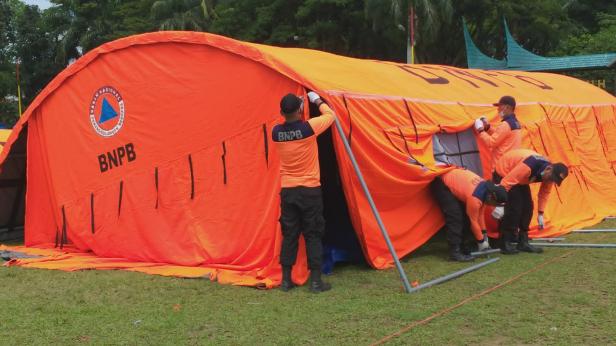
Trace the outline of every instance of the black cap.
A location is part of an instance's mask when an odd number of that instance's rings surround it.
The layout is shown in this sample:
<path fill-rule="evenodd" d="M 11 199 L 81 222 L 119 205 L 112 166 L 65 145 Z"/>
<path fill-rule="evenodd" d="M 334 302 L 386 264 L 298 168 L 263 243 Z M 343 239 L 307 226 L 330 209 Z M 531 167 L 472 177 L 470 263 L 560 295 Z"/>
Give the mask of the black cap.
<path fill-rule="evenodd" d="M 295 95 L 291 93 L 289 93 L 282 98 L 280 102 L 280 108 L 282 113 L 285 114 L 292 114 L 299 110 L 303 102 L 302 99 Z"/>
<path fill-rule="evenodd" d="M 495 106 L 504 105 L 508 105 L 514 108 L 516 107 L 516 103 L 515 99 L 511 96 L 502 96 L 498 102 L 493 104 Z"/>
<path fill-rule="evenodd" d="M 490 181 L 487 181 L 487 191 L 494 196 L 497 204 L 503 204 L 507 202 L 508 198 L 508 196 L 507 192 L 503 186 L 497 185 Z"/>
<path fill-rule="evenodd" d="M 568 170 L 567 166 L 562 163 L 554 163 L 552 166 L 552 180 L 559 186 L 560 186 L 562 182 L 568 175 Z"/>

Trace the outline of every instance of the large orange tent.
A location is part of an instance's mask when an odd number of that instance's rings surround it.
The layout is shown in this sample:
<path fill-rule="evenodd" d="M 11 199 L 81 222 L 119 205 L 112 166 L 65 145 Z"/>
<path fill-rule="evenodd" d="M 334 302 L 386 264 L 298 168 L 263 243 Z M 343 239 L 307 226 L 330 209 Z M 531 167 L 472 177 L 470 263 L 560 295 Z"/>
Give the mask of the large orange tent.
<path fill-rule="evenodd" d="M 312 50 L 281 48 L 242 42 L 207 33 L 159 32 L 123 38 L 94 49 L 63 71 L 39 94 L 15 127 L 0 158 L 1 163 L 12 155 L 11 146 L 27 133 L 27 186 L 25 220 L 25 245 L 51 257 L 12 262 L 24 266 L 70 270 L 89 268 L 120 268 L 167 275 L 190 276 L 206 275 L 233 284 L 274 286 L 280 281 L 277 260 L 280 240 L 278 157 L 268 137 L 273 124 L 281 120 L 278 111 L 279 98 L 288 92 L 305 93 L 307 89 L 318 91 L 335 110 L 399 257 L 407 255 L 434 235 L 444 222 L 428 192 L 427 184 L 438 173 L 433 166 L 432 138 L 435 133 L 462 133 L 481 115 L 497 120 L 492 103 L 507 93 L 518 99 L 517 113 L 524 128 L 526 146 L 570 166 L 572 176 L 553 193 L 547 209 L 548 227 L 540 236 L 562 235 L 573 228 L 593 224 L 616 211 L 616 98 L 590 84 L 562 75 L 505 71 L 467 70 L 444 66 L 403 64 L 349 58 Z M 338 134 L 333 133 L 333 148 L 350 218 L 368 263 L 378 269 L 390 267 L 393 262 Z M 490 159 L 479 143 L 484 175 L 489 176 Z M 297 266 L 296 278 L 305 280 L 306 272 Z M 64 253 L 43 249 L 63 248 Z"/>

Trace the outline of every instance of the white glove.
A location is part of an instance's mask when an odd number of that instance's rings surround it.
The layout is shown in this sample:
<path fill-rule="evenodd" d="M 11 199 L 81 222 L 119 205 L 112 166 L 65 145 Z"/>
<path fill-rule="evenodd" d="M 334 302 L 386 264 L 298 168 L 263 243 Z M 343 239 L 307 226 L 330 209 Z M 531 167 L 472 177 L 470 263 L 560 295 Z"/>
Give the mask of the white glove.
<path fill-rule="evenodd" d="M 494 219 L 499 220 L 504 216 L 504 207 L 502 206 L 496 206 L 491 214 Z"/>
<path fill-rule="evenodd" d="M 474 127 L 476 131 L 481 132 L 484 130 L 484 122 L 480 119 L 476 119 L 474 123 Z"/>
<path fill-rule="evenodd" d="M 311 103 L 316 103 L 316 101 L 320 99 L 320 97 L 317 93 L 310 91 L 312 92 L 308 92 L 307 95 Z"/>
<path fill-rule="evenodd" d="M 538 226 L 539 224 L 539 229 L 542 230 L 544 229 L 544 218 L 543 213 L 539 213 L 537 218 Z"/>
<path fill-rule="evenodd" d="M 489 240 L 488 242 L 487 232 L 483 232 L 483 241 L 478 242 L 478 251 L 485 251 L 490 249 Z"/>

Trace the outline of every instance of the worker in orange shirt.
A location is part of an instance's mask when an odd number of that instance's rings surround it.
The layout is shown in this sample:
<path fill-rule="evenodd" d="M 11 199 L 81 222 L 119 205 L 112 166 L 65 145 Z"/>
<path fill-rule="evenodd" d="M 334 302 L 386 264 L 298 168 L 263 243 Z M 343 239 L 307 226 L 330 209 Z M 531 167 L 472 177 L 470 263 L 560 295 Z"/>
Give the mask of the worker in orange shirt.
<path fill-rule="evenodd" d="M 444 217 L 449 250 L 450 260 L 464 262 L 474 260 L 472 256 L 463 253 L 462 246 L 464 235 L 464 230 L 468 228 L 467 224 L 470 223 L 470 228 L 480 251 L 486 250 L 490 248 L 488 241 L 484 212 L 486 205 L 503 205 L 507 200 L 507 193 L 505 189 L 489 181 L 484 180 L 473 172 L 462 168 L 456 168 L 434 179 L 430 186 L 431 191 L 440 207 Z"/>
<path fill-rule="evenodd" d="M 544 213 L 550 192 L 554 183 L 559 186 L 568 175 L 568 167 L 562 163 L 552 163 L 546 158 L 531 150 L 519 149 L 506 153 L 497 163 L 496 167 L 497 179 L 508 192 L 508 202 L 504 208 L 504 215 L 500 222 L 500 227 L 502 241 L 501 250 L 502 254 L 515 254 L 520 251 L 534 253 L 541 253 L 542 249 L 529 245 L 528 231 L 533 212 L 533 204 L 529 184 L 540 182 L 541 184 L 538 195 L 538 217 L 537 221 L 541 230 L 544 226 Z M 516 248 L 512 244 L 516 230 L 519 230 L 519 240 Z"/>
<path fill-rule="evenodd" d="M 273 126 L 272 137 L 280 157 L 281 191 L 281 214 L 280 221 L 283 238 L 280 256 L 280 263 L 282 267 L 282 278 L 281 289 L 286 292 L 295 287 L 291 277 L 292 267 L 296 261 L 299 237 L 302 232 L 305 240 L 310 274 L 310 291 L 317 293 L 331 289 L 331 285 L 321 280 L 322 251 L 322 239 L 325 228 L 325 221 L 323 215 L 323 204 L 320 180 L 320 170 L 318 156 L 317 136 L 327 130 L 334 121 L 334 114 L 328 105 L 314 91 L 307 94 L 310 102 L 317 106 L 322 115 L 312 118 L 307 121 L 302 120 L 303 108 L 303 99 L 293 94 L 288 94 L 282 98 L 280 104 L 281 114 L 285 119 L 284 123 Z"/>
<path fill-rule="evenodd" d="M 511 150 L 520 149 L 522 140 L 521 126 L 515 115 L 516 102 L 514 98 L 510 96 L 503 96 L 494 106 L 498 106 L 498 112 L 501 118 L 501 122 L 497 127 L 492 127 L 485 117 L 475 120 L 475 128 L 481 141 L 488 147 L 491 153 L 492 161 L 492 170 L 494 171 L 496 164 L 503 155 Z"/>

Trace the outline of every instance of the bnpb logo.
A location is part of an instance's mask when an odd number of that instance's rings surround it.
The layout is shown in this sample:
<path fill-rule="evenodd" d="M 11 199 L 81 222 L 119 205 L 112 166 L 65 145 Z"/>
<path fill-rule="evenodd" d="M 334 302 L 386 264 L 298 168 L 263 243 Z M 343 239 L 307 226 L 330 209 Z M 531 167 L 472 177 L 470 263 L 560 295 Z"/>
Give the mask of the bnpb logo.
<path fill-rule="evenodd" d="M 119 132 L 123 125 L 125 114 L 125 107 L 124 102 L 120 94 L 115 88 L 109 86 L 105 86 L 100 88 L 96 91 L 90 104 L 89 113 L 90 121 L 97 134 L 104 137 L 110 137 Z"/>

